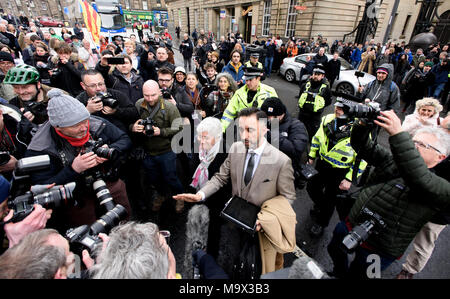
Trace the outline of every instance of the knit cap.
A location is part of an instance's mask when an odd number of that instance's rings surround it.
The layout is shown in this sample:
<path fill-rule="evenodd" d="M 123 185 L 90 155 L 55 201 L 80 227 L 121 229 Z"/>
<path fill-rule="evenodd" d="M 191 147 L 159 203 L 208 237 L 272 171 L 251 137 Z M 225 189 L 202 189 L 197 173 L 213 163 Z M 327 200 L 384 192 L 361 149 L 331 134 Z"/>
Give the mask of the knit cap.
<path fill-rule="evenodd" d="M 47 93 L 49 100 L 47 108 L 48 115 L 50 124 L 54 127 L 69 127 L 89 118 L 90 114 L 86 108 L 81 102 L 74 98 L 70 96 L 65 94 L 62 90 L 54 88 Z"/>

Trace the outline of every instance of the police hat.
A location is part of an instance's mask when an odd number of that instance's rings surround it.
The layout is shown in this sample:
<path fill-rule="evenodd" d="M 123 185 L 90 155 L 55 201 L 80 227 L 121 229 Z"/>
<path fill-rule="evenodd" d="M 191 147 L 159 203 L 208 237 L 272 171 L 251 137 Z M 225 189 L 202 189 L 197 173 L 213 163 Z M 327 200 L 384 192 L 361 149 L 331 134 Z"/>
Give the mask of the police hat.
<path fill-rule="evenodd" d="M 313 69 L 313 73 L 318 73 L 325 74 L 325 69 L 323 65 L 321 64 L 317 64 L 315 68 Z"/>
<path fill-rule="evenodd" d="M 244 73 L 243 80 L 247 80 L 252 79 L 256 77 L 261 77 L 263 74 L 261 69 L 256 67 L 244 67 Z"/>
<path fill-rule="evenodd" d="M 260 56 L 259 53 L 255 52 L 251 52 L 253 53 L 250 53 L 250 57 L 260 58 L 258 57 Z"/>

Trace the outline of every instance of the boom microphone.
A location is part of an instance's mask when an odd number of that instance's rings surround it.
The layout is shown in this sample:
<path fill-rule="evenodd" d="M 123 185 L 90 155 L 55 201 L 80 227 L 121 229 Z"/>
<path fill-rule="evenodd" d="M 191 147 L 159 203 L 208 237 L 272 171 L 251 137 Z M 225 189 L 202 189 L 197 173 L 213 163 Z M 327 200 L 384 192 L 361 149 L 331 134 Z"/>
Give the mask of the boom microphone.
<path fill-rule="evenodd" d="M 197 204 L 190 209 L 188 213 L 186 227 L 186 236 L 184 264 L 184 269 L 185 273 L 181 277 L 189 279 L 195 278 L 193 276 L 193 261 L 192 254 L 194 250 L 199 249 L 205 249 L 207 244 L 208 234 L 209 220 L 210 222 L 209 214 L 209 210 L 207 206 L 203 204 Z"/>
<path fill-rule="evenodd" d="M 307 256 L 302 256 L 295 260 L 289 270 L 288 278 L 291 279 L 328 279 L 329 277 L 316 262 L 311 258 Z"/>

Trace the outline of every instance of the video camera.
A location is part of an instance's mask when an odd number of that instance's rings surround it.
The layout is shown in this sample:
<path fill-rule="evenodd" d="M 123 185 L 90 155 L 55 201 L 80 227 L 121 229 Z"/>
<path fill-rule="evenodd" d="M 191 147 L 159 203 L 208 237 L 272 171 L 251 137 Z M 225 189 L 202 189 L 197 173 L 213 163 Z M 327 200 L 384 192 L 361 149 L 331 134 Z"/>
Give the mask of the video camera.
<path fill-rule="evenodd" d="M 114 208 L 108 211 L 95 222 L 90 226 L 84 225 L 74 228 L 68 230 L 65 235 L 66 239 L 70 242 L 72 251 L 77 254 L 81 254 L 81 253 L 85 248 L 91 253 L 95 250 L 96 246 L 103 241 L 97 236 L 101 233 L 106 233 L 115 226 L 122 220 L 126 217 L 127 213 L 126 209 L 121 205 L 117 204 Z"/>
<path fill-rule="evenodd" d="M 361 213 L 363 217 L 367 219 L 361 224 L 353 228 L 353 229 L 343 240 L 341 245 L 345 252 L 352 252 L 360 245 L 367 240 L 369 236 L 373 233 L 378 234 L 382 230 L 386 228 L 386 224 L 381 216 L 367 208 L 364 208 Z"/>
<path fill-rule="evenodd" d="M 37 116 L 46 116 L 47 114 L 47 109 L 46 105 L 41 102 L 29 101 L 23 101 L 23 104 L 24 108 L 23 113 L 30 112 L 34 115 Z"/>
<path fill-rule="evenodd" d="M 21 159 L 16 163 L 16 167 L 13 173 L 13 179 L 10 190 L 10 195 L 8 201 L 8 207 L 14 210 L 14 215 L 10 222 L 19 222 L 28 216 L 33 210 L 34 204 L 39 204 L 46 208 L 55 208 L 68 204 L 74 204 L 73 196 L 73 192 L 76 186 L 77 185 L 73 182 L 63 185 L 55 186 L 49 190 L 45 185 L 39 185 L 31 186 L 30 173 L 46 169 L 50 166 L 50 159 L 48 155 L 42 155 L 40 156 L 31 157 Z M 28 191 L 31 187 L 31 191 Z"/>
<path fill-rule="evenodd" d="M 368 103 L 358 103 L 362 100 L 357 97 L 349 94 L 338 92 L 332 92 L 337 97 L 337 101 L 343 104 L 343 109 L 345 114 L 350 118 L 363 118 L 371 122 L 379 116 L 381 111 L 379 102 L 374 102 L 372 101 Z"/>
<path fill-rule="evenodd" d="M 96 98 L 97 96 L 103 104 L 105 106 L 107 106 L 113 109 L 115 109 L 118 107 L 119 103 L 117 99 L 113 98 L 113 96 L 108 92 L 99 92 L 96 94 Z"/>
<path fill-rule="evenodd" d="M 158 125 L 149 117 L 147 119 L 141 120 L 139 124 L 144 126 L 144 131 L 147 136 L 151 137 L 154 135 L 154 131 L 153 126 L 154 126 Z"/>

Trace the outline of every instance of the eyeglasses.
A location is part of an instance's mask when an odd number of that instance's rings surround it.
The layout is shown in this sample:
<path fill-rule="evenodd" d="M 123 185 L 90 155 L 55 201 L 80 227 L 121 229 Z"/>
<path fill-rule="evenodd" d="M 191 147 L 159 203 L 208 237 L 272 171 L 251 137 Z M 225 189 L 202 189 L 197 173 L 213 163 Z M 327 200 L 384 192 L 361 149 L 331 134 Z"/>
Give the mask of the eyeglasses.
<path fill-rule="evenodd" d="M 167 244 L 169 244 L 170 239 L 171 235 L 170 231 L 166 230 L 163 230 L 159 231 L 159 234 L 165 238 Z"/>
<path fill-rule="evenodd" d="M 440 154 L 442 154 L 442 152 L 436 148 L 432 146 L 429 144 L 421 142 L 422 141 L 413 140 L 414 144 L 426 149 L 432 149 L 439 153 Z"/>
<path fill-rule="evenodd" d="M 88 85 L 86 85 L 86 87 L 91 88 L 97 88 L 95 87 L 101 88 L 105 86 L 105 83 L 100 82 L 100 83 Z"/>
<path fill-rule="evenodd" d="M 159 82 L 169 82 L 173 79 L 158 79 Z"/>

